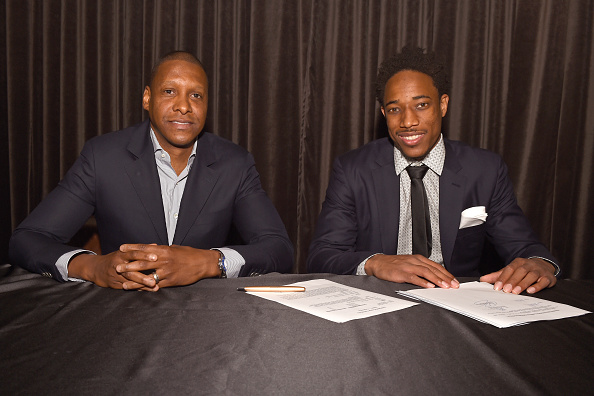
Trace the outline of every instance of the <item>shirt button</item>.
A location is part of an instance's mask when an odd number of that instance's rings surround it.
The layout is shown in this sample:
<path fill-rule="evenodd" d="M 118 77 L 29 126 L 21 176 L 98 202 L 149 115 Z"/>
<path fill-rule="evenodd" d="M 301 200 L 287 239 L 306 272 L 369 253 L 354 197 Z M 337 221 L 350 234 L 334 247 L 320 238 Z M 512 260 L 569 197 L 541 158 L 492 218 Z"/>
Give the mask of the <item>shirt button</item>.
<path fill-rule="evenodd" d="M 173 217 L 176 219 L 178 218 L 178 213 L 175 213 Z"/>

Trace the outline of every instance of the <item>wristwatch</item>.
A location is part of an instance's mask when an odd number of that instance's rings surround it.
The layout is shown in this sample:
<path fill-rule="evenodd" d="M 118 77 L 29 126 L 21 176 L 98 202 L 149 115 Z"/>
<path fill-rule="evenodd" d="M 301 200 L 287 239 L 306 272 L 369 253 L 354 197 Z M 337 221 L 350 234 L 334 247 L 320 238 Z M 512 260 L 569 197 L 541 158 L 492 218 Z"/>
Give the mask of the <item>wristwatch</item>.
<path fill-rule="evenodd" d="M 222 251 L 221 251 L 217 249 L 212 249 L 219 252 L 218 266 L 221 273 L 219 277 L 222 278 L 227 278 L 225 262 L 225 257 Z"/>

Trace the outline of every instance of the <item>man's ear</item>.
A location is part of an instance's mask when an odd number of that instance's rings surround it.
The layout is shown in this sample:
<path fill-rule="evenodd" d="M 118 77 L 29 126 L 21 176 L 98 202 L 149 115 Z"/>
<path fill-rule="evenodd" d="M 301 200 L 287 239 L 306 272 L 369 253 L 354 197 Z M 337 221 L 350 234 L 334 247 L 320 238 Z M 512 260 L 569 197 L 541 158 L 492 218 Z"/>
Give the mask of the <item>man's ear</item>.
<path fill-rule="evenodd" d="M 385 118 L 385 110 L 383 106 L 380 107 L 380 108 L 383 115 Z"/>
<path fill-rule="evenodd" d="M 151 94 L 150 89 L 151 88 L 147 85 L 145 88 L 143 95 L 143 108 L 148 111 L 149 110 L 150 98 Z"/>
<path fill-rule="evenodd" d="M 445 116 L 447 112 L 449 100 L 449 96 L 447 94 L 443 94 L 440 99 L 440 106 L 442 118 L 445 117 Z"/>

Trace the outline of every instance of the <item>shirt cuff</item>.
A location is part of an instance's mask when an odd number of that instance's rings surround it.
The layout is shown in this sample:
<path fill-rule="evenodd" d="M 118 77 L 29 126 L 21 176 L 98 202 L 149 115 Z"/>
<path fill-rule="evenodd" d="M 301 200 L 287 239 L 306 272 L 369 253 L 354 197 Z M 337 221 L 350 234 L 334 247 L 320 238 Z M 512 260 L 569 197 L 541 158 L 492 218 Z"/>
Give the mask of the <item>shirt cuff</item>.
<path fill-rule="evenodd" d="M 94 252 L 82 249 L 78 249 L 73 251 L 66 253 L 59 257 L 55 264 L 60 274 L 64 280 L 81 282 L 85 282 L 85 280 L 77 278 L 69 277 L 68 274 L 68 266 L 72 258 L 77 255 L 83 253 L 97 255 Z"/>
<path fill-rule="evenodd" d="M 537 258 L 541 259 L 551 264 L 555 267 L 555 271 L 554 276 L 556 277 L 560 274 L 561 270 L 558 264 L 551 260 L 543 257 L 537 256 L 532 256 L 528 259 Z"/>
<path fill-rule="evenodd" d="M 382 253 L 377 253 L 368 257 L 362 262 L 359 264 L 355 273 L 355 275 L 367 275 L 367 274 L 364 267 L 368 260 L 372 257 L 379 254 L 384 254 Z"/>
<path fill-rule="evenodd" d="M 245 260 L 242 255 L 233 249 L 227 248 L 215 248 L 222 252 L 225 257 L 225 263 L 227 278 L 237 278 L 242 268 L 245 264 Z"/>

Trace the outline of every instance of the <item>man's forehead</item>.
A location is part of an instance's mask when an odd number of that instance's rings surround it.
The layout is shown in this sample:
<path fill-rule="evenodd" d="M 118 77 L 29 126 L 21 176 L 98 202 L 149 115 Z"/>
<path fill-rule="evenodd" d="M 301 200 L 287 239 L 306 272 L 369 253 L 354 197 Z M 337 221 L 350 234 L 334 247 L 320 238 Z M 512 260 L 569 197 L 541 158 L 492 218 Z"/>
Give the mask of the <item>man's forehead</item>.
<path fill-rule="evenodd" d="M 403 95 L 412 99 L 433 98 L 437 93 L 437 89 L 431 77 L 425 73 L 414 71 L 405 70 L 395 74 L 387 81 L 385 89 L 385 96 L 396 94 Z M 390 98 L 393 100 L 397 100 L 399 98 Z"/>
<path fill-rule="evenodd" d="M 429 84 L 434 86 L 434 82 L 432 77 L 425 73 L 419 71 L 413 70 L 402 70 L 392 75 L 385 85 L 395 84 L 393 83 L 397 82 L 402 83 L 407 82 L 405 83 Z"/>
<path fill-rule="evenodd" d="M 196 81 L 197 84 L 207 86 L 208 84 L 208 80 L 205 72 L 199 64 L 182 60 L 168 60 L 159 65 L 154 77 L 153 83 L 161 84 L 185 82 L 189 79 Z"/>
<path fill-rule="evenodd" d="M 205 72 L 199 64 L 180 59 L 169 60 L 165 61 L 158 66 L 156 73 L 157 75 L 163 73 L 169 73 L 175 70 L 181 70 L 189 72 L 199 71 L 201 74 L 205 74 Z"/>

